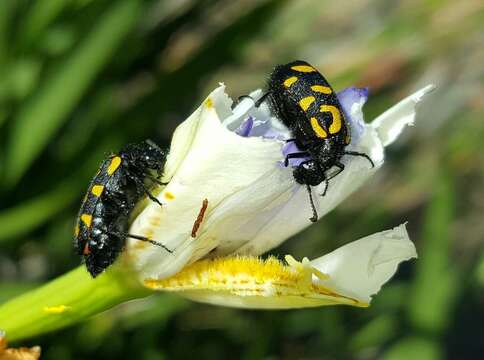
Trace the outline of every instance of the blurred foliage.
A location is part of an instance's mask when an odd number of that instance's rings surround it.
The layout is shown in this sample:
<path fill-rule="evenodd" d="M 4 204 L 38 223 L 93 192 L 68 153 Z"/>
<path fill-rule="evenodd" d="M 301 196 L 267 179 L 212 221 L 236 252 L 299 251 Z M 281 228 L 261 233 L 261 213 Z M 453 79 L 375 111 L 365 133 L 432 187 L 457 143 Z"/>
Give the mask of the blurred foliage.
<path fill-rule="evenodd" d="M 262 85 L 272 66 L 297 58 L 306 59 L 323 71 L 338 90 L 349 85 L 369 86 L 372 95 L 364 110 L 369 120 L 410 92 L 432 81 L 439 89 L 421 107 L 415 128 L 406 131 L 407 137 L 389 150 L 387 163 L 375 179 L 336 211 L 274 252 L 280 254 L 321 254 L 344 243 L 408 220 L 410 233 L 419 250 L 420 260 L 401 267 L 398 276 L 381 292 L 369 310 L 340 307 L 277 312 L 232 310 L 188 303 L 175 297 L 159 296 L 124 304 L 75 327 L 33 340 L 27 345 L 42 344 L 44 359 L 118 358 L 186 358 L 190 352 L 200 358 L 367 359 L 474 359 L 484 352 L 482 321 L 484 314 L 484 224 L 481 218 L 484 210 L 484 154 L 480 149 L 484 135 L 483 111 L 484 7 L 481 1 L 360 0 L 345 2 L 306 0 L 243 0 L 230 2 L 217 0 L 1 0 L 0 13 L 0 302 L 75 267 L 80 262 L 71 249 L 72 225 L 84 190 L 104 154 L 126 143 L 150 137 L 167 147 L 173 130 L 220 80 L 225 82 L 234 98 Z"/>

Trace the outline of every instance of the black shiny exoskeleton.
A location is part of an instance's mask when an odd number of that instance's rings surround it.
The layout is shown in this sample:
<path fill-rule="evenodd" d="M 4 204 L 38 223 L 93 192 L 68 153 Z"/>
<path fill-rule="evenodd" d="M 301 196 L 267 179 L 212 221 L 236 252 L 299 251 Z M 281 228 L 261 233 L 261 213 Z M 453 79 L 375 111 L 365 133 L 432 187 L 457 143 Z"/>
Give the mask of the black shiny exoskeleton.
<path fill-rule="evenodd" d="M 76 224 L 74 242 L 78 253 L 84 257 L 87 269 L 92 277 L 96 277 L 115 261 L 125 245 L 127 236 L 143 241 L 147 241 L 155 245 L 163 247 L 167 251 L 172 252 L 161 244 L 142 236 L 128 234 L 128 222 L 130 213 L 134 207 L 145 195 L 162 205 L 150 192 L 156 184 L 160 184 L 159 178 L 161 177 L 165 161 L 165 153 L 155 144 L 148 140 L 141 143 L 128 145 L 116 154 L 111 155 L 103 161 L 97 173 L 92 180 L 80 209 Z"/>
<path fill-rule="evenodd" d="M 320 72 L 306 62 L 298 60 L 284 65 L 276 66 L 270 76 L 268 83 L 268 92 L 256 102 L 259 104 L 267 98 L 272 112 L 290 129 L 295 142 L 301 152 L 288 154 L 285 160 L 285 166 L 288 166 L 290 158 L 302 158 L 307 159 L 294 168 L 293 175 L 296 182 L 307 186 L 313 211 L 313 215 L 310 220 L 314 222 L 318 219 L 312 198 L 310 186 L 316 186 L 325 180 L 326 184 L 325 195 L 328 185 L 328 181 L 345 169 L 340 160 L 344 154 L 365 157 L 374 166 L 373 161 L 366 154 L 344 150 L 350 142 L 350 129 L 343 110 L 333 89 Z M 336 173 L 328 174 L 329 170 L 334 167 L 340 168 Z"/>

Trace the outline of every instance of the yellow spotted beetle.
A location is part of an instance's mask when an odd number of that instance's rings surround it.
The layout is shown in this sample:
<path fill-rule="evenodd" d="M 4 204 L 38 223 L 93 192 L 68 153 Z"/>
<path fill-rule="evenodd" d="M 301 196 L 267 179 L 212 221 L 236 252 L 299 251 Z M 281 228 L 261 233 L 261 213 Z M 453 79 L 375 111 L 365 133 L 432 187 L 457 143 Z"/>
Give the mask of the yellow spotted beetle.
<path fill-rule="evenodd" d="M 163 171 L 165 159 L 165 154 L 153 141 L 148 140 L 138 144 L 129 144 L 116 154 L 111 155 L 103 161 L 97 173 L 92 180 L 81 206 L 75 227 L 74 244 L 79 255 L 83 255 L 88 272 L 95 278 L 114 262 L 124 247 L 127 237 L 149 242 L 171 253 L 171 251 L 162 244 L 142 236 L 128 233 L 128 222 L 130 213 L 138 201 L 145 195 L 162 206 L 162 205 L 151 193 L 152 188 L 157 184 L 162 184 L 159 180 Z"/>
<path fill-rule="evenodd" d="M 351 140 L 351 131 L 340 103 L 331 86 L 319 71 L 305 61 L 297 60 L 284 65 L 277 65 L 269 77 L 267 93 L 255 102 L 258 107 L 266 98 L 272 111 L 291 131 L 293 138 L 287 141 L 294 141 L 301 152 L 287 154 L 285 161 L 285 166 L 289 165 L 289 159 L 294 158 L 306 159 L 293 169 L 294 179 L 300 184 L 306 185 L 310 200 L 313 216 L 309 219 L 313 222 L 317 221 L 318 217 L 313 201 L 310 186 L 316 186 L 325 181 L 326 187 L 322 195 L 325 195 L 328 185 L 328 181 L 344 170 L 344 165 L 340 161 L 343 155 L 361 156 L 367 159 L 373 167 L 375 165 L 369 156 L 363 153 L 351 151 L 345 151 Z M 334 167 L 340 168 L 336 173 L 328 175 L 328 170 Z"/>

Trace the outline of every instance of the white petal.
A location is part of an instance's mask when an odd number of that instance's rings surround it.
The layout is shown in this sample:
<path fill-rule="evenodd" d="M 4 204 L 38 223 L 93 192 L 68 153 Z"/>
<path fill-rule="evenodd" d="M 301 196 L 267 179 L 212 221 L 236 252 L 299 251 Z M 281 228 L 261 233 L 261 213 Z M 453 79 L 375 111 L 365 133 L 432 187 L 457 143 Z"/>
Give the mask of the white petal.
<path fill-rule="evenodd" d="M 394 141 L 401 132 L 405 125 L 413 121 L 415 114 L 415 105 L 428 93 L 434 89 L 434 85 L 429 85 L 403 100 L 368 125 L 363 122 L 362 106 L 364 99 L 354 104 L 349 111 L 354 122 L 353 126 L 358 128 L 355 138 L 347 149 L 366 154 L 374 161 L 374 169 L 364 157 L 343 156 L 342 161 L 346 169 L 340 174 L 329 181 L 329 186 L 325 196 L 319 196 L 325 191 L 325 182 L 316 187 L 312 187 L 313 198 L 320 218 L 332 210 L 344 200 L 364 184 L 383 163 L 384 159 L 384 147 Z M 251 233 L 256 235 L 248 242 L 239 241 L 242 245 L 236 252 L 242 254 L 260 255 L 277 246 L 289 237 L 299 232 L 311 224 L 309 220 L 312 214 L 309 204 L 308 195 L 305 187 L 295 183 L 292 195 L 289 201 L 269 211 L 261 213 L 246 219 L 244 229 L 252 229 Z M 227 234 L 227 239 L 233 240 L 233 234 Z M 240 238 L 239 233 L 236 238 Z"/>
<path fill-rule="evenodd" d="M 320 258 L 311 261 L 311 266 L 330 276 L 326 281 L 313 276 L 313 282 L 329 287 L 337 292 L 369 303 L 372 295 L 377 293 L 383 284 L 387 282 L 395 273 L 400 262 L 417 257 L 416 249 L 410 240 L 404 224 L 393 229 L 374 234 L 346 245 Z"/>
<path fill-rule="evenodd" d="M 375 234 L 346 245 L 327 255 L 312 261 L 305 258 L 300 262 L 295 260 L 292 256 L 286 256 L 286 263 L 271 257 L 264 260 L 254 257 L 243 257 L 235 256 L 221 257 L 211 260 L 205 259 L 188 266 L 172 277 L 164 279 L 144 279 L 144 286 L 156 290 L 175 292 L 192 300 L 218 305 L 244 308 L 279 309 L 300 308 L 341 304 L 362 307 L 369 306 L 370 296 L 378 292 L 380 288 L 395 272 L 399 263 L 416 256 L 415 248 L 408 238 L 404 224 L 394 229 Z"/>
<path fill-rule="evenodd" d="M 422 100 L 424 96 L 431 92 L 435 89 L 435 85 L 428 85 L 404 99 L 394 106 L 386 111 L 375 119 L 372 123 L 372 125 L 377 131 L 379 137 L 384 147 L 391 144 L 400 134 L 405 126 L 413 124 L 416 112 L 416 105 Z"/>
<path fill-rule="evenodd" d="M 273 258 L 264 260 L 254 257 L 243 257 L 232 256 L 209 260 L 205 259 L 188 266 L 172 277 L 164 279 L 144 279 L 144 286 L 154 290 L 174 292 L 192 300 L 217 305 L 244 308 L 271 309 L 279 309 L 300 308 L 341 304 L 367 308 L 369 304 L 347 296 L 341 295 L 323 286 L 312 283 L 312 275 L 325 276 L 312 267 L 307 259 L 298 262 L 288 255 L 289 261 L 287 265 L 280 261 Z"/>
<path fill-rule="evenodd" d="M 127 258 L 142 277 L 163 278 L 175 273 L 187 264 L 199 259 L 221 244 L 227 246 L 225 233 L 244 232 L 237 228 L 243 218 L 269 206 L 273 206 L 285 191 L 289 191 L 292 179 L 279 170 L 278 162 L 281 157 L 282 142 L 253 137 L 249 138 L 239 136 L 223 126 L 219 116 L 230 114 L 230 102 L 223 91 L 223 86 L 213 92 L 199 109 L 185 122 L 176 131 L 167 164 L 164 180 L 170 182 L 157 197 L 163 204 L 163 208 L 151 201 L 134 220 L 129 232 L 160 242 L 173 251 L 172 255 L 161 248 L 138 240 L 128 239 L 127 250 Z M 197 218 L 204 199 L 208 199 L 208 208 L 195 238 L 191 236 L 193 225 Z"/>
<path fill-rule="evenodd" d="M 194 141 L 201 121 L 202 110 L 207 107 L 207 102 L 209 98 L 212 104 L 208 107 L 214 109 L 217 114 L 210 114 L 223 118 L 229 116 L 230 112 L 230 108 L 232 101 L 224 92 L 225 86 L 222 84 L 212 92 L 198 109 L 177 127 L 172 137 L 170 149 L 164 169 L 164 175 L 165 179 L 171 179 L 183 160 L 184 160 Z"/>
<path fill-rule="evenodd" d="M 250 232 L 247 241 L 239 242 L 244 245 L 235 252 L 242 254 L 260 255 L 277 246 L 288 238 L 312 224 L 309 219 L 312 215 L 306 187 L 298 184 L 292 180 L 292 192 L 286 194 L 290 194 L 290 198 L 276 207 L 255 213 L 244 220 L 243 229 Z M 325 196 L 321 196 L 326 186 L 324 182 L 316 187 L 312 187 L 312 192 L 319 219 L 332 210 L 356 190 L 383 164 L 384 150 L 377 133 L 370 125 L 365 125 L 358 143 L 351 150 L 364 153 L 370 156 L 375 164 L 375 168 L 372 168 L 368 160 L 362 157 L 346 156 L 342 160 L 345 165 L 345 170 L 329 181 L 329 185 Z M 234 235 L 239 239 L 243 234 L 226 233 L 226 239 L 235 242 Z M 292 178 L 292 170 L 282 168 L 288 176 Z"/>

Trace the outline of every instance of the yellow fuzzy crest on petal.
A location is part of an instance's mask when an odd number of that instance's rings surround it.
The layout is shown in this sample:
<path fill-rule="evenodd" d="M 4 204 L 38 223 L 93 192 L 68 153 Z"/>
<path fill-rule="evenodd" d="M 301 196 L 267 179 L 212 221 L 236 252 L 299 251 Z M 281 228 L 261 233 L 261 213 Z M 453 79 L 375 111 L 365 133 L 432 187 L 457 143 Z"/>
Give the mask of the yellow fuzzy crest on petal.
<path fill-rule="evenodd" d="M 313 274 L 320 278 L 326 276 L 310 266 L 307 259 L 301 263 L 288 256 L 289 266 L 275 258 L 271 257 L 265 260 L 255 257 L 246 257 L 237 256 L 202 260 L 186 267 L 179 273 L 169 278 L 163 279 L 146 279 L 143 284 L 150 289 L 178 292 L 194 300 L 232 306 L 258 308 L 283 308 L 317 306 L 333 304 L 345 304 L 364 307 L 369 305 L 338 293 L 321 285 L 313 283 L 312 278 Z"/>

